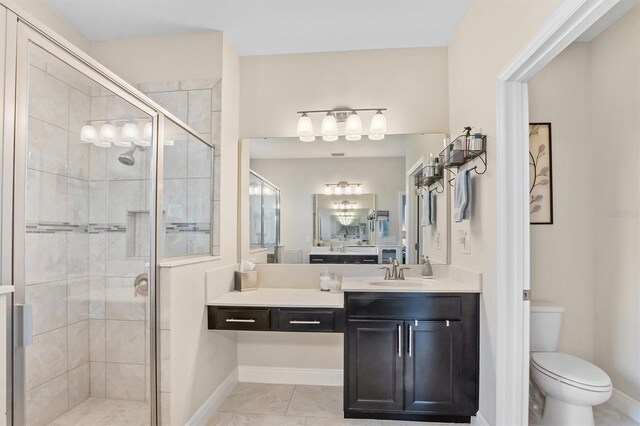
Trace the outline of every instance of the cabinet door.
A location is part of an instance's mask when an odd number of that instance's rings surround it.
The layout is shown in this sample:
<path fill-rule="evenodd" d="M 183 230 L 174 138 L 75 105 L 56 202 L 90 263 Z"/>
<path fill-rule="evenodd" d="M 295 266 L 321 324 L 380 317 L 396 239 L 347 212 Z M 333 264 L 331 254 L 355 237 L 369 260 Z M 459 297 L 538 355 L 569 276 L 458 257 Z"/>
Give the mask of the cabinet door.
<path fill-rule="evenodd" d="M 403 411 L 403 367 L 402 362 L 404 337 L 402 321 L 350 320 L 347 325 L 346 368 L 345 409 L 385 411 Z"/>
<path fill-rule="evenodd" d="M 406 335 L 405 378 L 405 411 L 435 414 L 456 414 L 464 408 L 460 405 L 464 398 L 461 382 L 463 366 L 462 361 L 463 335 L 460 321 L 421 321 L 416 325 L 414 321 L 406 321 L 405 326 Z"/>

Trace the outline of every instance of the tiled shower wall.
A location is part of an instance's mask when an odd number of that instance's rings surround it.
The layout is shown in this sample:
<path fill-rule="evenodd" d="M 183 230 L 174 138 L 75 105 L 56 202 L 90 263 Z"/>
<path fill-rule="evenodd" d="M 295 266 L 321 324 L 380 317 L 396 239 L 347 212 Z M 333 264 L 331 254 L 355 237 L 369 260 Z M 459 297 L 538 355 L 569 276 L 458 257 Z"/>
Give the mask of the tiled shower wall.
<path fill-rule="evenodd" d="M 178 142 L 173 146 L 165 146 L 164 167 L 164 203 L 165 219 L 168 225 L 165 240 L 165 256 L 171 256 L 209 252 L 209 244 L 213 244 L 213 255 L 219 255 L 220 251 L 219 241 L 220 179 L 220 161 L 221 155 L 220 142 L 221 80 L 203 79 L 140 84 L 139 89 L 199 133 L 200 137 L 214 145 L 214 171 L 213 203 L 208 195 L 211 193 L 210 182 L 211 165 L 208 160 L 210 155 L 203 143 L 191 138 L 187 144 Z M 196 224 L 197 231 L 180 232 L 173 231 L 185 223 Z M 213 223 L 209 224 L 211 213 L 211 203 L 213 207 Z M 183 209 L 176 209 L 175 204 L 187 206 Z"/>

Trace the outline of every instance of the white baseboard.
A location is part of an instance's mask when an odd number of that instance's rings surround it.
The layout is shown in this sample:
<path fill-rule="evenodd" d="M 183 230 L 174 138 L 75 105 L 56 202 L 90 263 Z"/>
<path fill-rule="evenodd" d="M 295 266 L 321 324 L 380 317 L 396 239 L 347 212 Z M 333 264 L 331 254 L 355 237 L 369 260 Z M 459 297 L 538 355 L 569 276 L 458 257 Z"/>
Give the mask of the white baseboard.
<path fill-rule="evenodd" d="M 630 396 L 614 388 L 612 396 L 608 402 L 608 404 L 614 408 L 627 416 L 637 422 L 640 422 L 640 401 L 636 400 Z"/>
<path fill-rule="evenodd" d="M 238 368 L 235 368 L 192 416 L 186 424 L 186 425 L 203 426 L 208 422 L 239 382 L 239 375 Z"/>
<path fill-rule="evenodd" d="M 239 365 L 239 382 L 270 383 L 279 384 L 315 385 L 338 386 L 343 386 L 343 369 L 318 369 L 296 368 L 270 367 Z"/>
<path fill-rule="evenodd" d="M 470 424 L 472 425 L 489 426 L 489 423 L 484 417 L 480 411 L 478 411 L 476 415 L 477 416 L 472 416 L 471 419 Z"/>

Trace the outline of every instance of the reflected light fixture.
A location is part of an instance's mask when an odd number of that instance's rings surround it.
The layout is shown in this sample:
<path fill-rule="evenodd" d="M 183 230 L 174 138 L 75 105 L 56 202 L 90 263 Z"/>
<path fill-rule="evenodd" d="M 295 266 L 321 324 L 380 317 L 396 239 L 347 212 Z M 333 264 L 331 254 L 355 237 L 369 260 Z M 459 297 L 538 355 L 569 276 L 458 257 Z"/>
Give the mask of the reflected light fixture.
<path fill-rule="evenodd" d="M 99 142 L 99 137 L 98 132 L 94 126 L 89 124 L 82 125 L 80 137 L 81 141 L 88 143 L 94 143 Z"/>
<path fill-rule="evenodd" d="M 101 126 L 99 134 L 99 139 L 103 142 L 111 144 L 117 141 L 117 134 L 115 126 L 108 121 Z"/>
<path fill-rule="evenodd" d="M 313 114 L 320 113 L 324 114 L 320 128 L 323 141 L 332 142 L 337 141 L 339 137 L 339 123 L 344 123 L 345 139 L 349 141 L 359 141 L 362 137 L 363 129 L 362 120 L 358 112 L 368 111 L 375 112 L 369 124 L 369 134 L 368 136 L 370 140 L 380 140 L 384 138 L 387 131 L 387 127 L 386 118 L 383 113 L 387 108 L 363 108 L 353 109 L 348 108 L 344 109 L 322 110 L 297 111 L 299 115 L 297 126 L 297 134 L 301 141 L 306 142 L 311 142 L 315 141 L 313 122 L 309 114 Z"/>
<path fill-rule="evenodd" d="M 133 142 L 135 143 L 135 144 L 142 147 L 148 147 L 151 145 L 151 141 L 153 132 L 152 126 L 152 122 L 148 121 L 145 125 L 143 129 L 143 134 L 141 139 Z"/>

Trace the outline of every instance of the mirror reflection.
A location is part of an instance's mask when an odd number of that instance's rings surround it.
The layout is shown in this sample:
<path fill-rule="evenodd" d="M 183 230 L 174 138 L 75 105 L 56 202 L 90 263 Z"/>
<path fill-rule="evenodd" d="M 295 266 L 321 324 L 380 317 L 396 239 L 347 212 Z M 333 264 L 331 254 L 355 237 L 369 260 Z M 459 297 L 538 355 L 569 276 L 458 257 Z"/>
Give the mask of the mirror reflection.
<path fill-rule="evenodd" d="M 388 135 L 381 141 L 348 141 L 341 139 L 335 142 L 318 141 L 306 143 L 296 138 L 269 138 L 241 140 L 241 230 L 242 258 L 262 263 L 325 263 L 382 264 L 394 259 L 403 264 L 416 264 L 426 255 L 435 263 L 448 263 L 450 196 L 447 172 L 442 180 L 426 188 L 415 187 L 416 177 L 422 173 L 432 155 L 436 157 L 443 148 L 444 134 L 409 134 L 405 135 Z M 426 206 L 426 198 L 432 201 Z"/>

